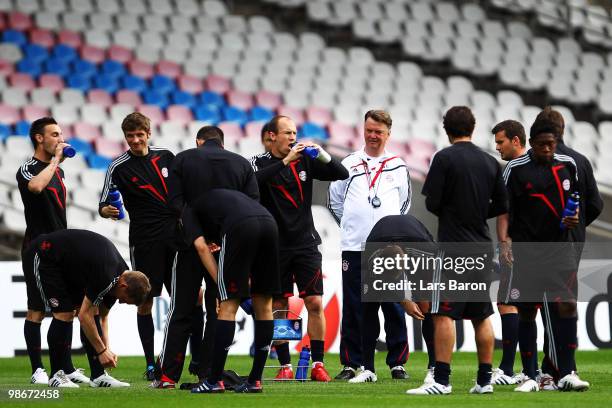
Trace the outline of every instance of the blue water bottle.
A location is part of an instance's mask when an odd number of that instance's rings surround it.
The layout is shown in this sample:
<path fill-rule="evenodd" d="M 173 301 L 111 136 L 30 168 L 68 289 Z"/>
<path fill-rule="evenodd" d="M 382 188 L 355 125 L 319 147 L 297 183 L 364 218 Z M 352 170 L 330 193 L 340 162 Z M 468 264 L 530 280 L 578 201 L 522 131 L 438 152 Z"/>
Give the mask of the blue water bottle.
<path fill-rule="evenodd" d="M 71 158 L 75 156 L 76 155 L 76 151 L 72 146 L 68 145 L 63 148 L 63 156 L 67 158 Z"/>
<path fill-rule="evenodd" d="M 119 191 L 116 189 L 111 189 L 108 194 L 109 204 L 119 210 L 119 214 L 117 218 L 119 220 L 123 219 L 125 216 L 124 210 L 123 209 L 123 205 Z"/>
<path fill-rule="evenodd" d="M 242 308 L 244 312 L 250 315 L 253 313 L 253 309 L 252 300 L 251 298 L 247 298 L 247 299 L 240 303 L 240 308 Z"/>
<path fill-rule="evenodd" d="M 303 153 L 304 154 L 312 159 L 316 159 L 319 155 L 319 151 L 317 148 L 310 146 L 308 146 L 304 148 Z"/>
<path fill-rule="evenodd" d="M 562 220 L 565 217 L 572 216 L 576 215 L 577 210 L 579 206 L 579 201 L 580 197 L 578 193 L 574 191 L 570 196 L 567 201 L 564 209 L 561 216 Z M 563 232 L 567 227 L 561 221 L 560 227 Z"/>
<path fill-rule="evenodd" d="M 310 360 L 310 350 L 308 346 L 303 346 L 301 351 L 295 376 L 295 379 L 299 381 L 305 381 L 307 380 L 309 364 Z"/>

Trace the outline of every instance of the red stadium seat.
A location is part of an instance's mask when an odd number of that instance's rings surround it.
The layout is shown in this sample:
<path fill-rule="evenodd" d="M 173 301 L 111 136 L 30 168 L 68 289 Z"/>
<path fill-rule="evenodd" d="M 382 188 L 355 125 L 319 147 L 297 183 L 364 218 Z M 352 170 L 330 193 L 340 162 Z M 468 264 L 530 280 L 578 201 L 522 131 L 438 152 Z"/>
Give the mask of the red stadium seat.
<path fill-rule="evenodd" d="M 420 139 L 413 139 L 408 142 L 409 147 L 411 156 L 421 159 L 429 160 L 436 150 L 436 146 L 431 142 L 426 140 Z"/>
<path fill-rule="evenodd" d="M 116 95 L 116 102 L 120 104 L 126 104 L 131 106 L 135 108 L 141 105 L 142 101 L 140 96 L 137 92 L 128 90 L 119 90 Z"/>
<path fill-rule="evenodd" d="M 153 105 L 141 105 L 138 107 L 138 111 L 145 115 L 149 117 L 152 123 L 158 125 L 165 120 L 165 116 L 163 112 L 159 106 Z"/>
<path fill-rule="evenodd" d="M 132 51 L 126 48 L 119 45 L 113 45 L 107 49 L 109 59 L 111 59 L 123 63 L 127 63 L 133 59 Z"/>
<path fill-rule="evenodd" d="M 170 78 L 175 79 L 182 73 L 182 69 L 180 65 L 174 62 L 162 60 L 162 61 L 158 62 L 157 67 L 156 65 L 156 70 L 158 74 L 164 75 Z"/>
<path fill-rule="evenodd" d="M 0 75 L 6 76 L 13 72 L 14 72 L 15 69 L 13 63 L 10 62 L 2 59 L 0 59 Z"/>
<path fill-rule="evenodd" d="M 328 132 L 330 136 L 329 143 L 338 146 L 345 146 L 352 149 L 356 148 L 358 145 L 358 139 L 354 127 L 343 123 L 337 122 L 331 122 L 328 126 Z"/>
<path fill-rule="evenodd" d="M 6 19 L 4 13 L 0 13 L 0 30 L 5 30 L 7 27 Z"/>
<path fill-rule="evenodd" d="M 95 64 L 99 64 L 106 60 L 106 54 L 104 49 L 88 45 L 83 45 L 80 50 L 80 54 L 82 59 L 86 60 Z"/>
<path fill-rule="evenodd" d="M 50 115 L 48 109 L 34 105 L 29 105 L 24 107 L 22 115 L 25 120 L 31 122 L 42 117 L 46 117 Z"/>
<path fill-rule="evenodd" d="M 167 120 L 170 121 L 177 122 L 181 123 L 185 125 L 192 121 L 193 121 L 193 116 L 191 110 L 187 107 L 183 105 L 170 105 L 167 109 Z"/>
<path fill-rule="evenodd" d="M 35 80 L 29 75 L 24 73 L 17 72 L 11 73 L 8 77 L 8 82 L 11 86 L 21 88 L 25 90 L 29 91 L 35 88 L 36 86 Z"/>
<path fill-rule="evenodd" d="M 228 104 L 245 110 L 250 110 L 253 106 L 253 98 L 251 94 L 245 92 L 234 90 L 230 90 L 227 94 L 226 101 L 227 99 Z"/>
<path fill-rule="evenodd" d="M 231 86 L 230 82 L 227 78 L 216 75 L 209 75 L 205 80 L 206 89 L 207 89 L 220 94 L 224 94 L 230 90 Z"/>
<path fill-rule="evenodd" d="M 50 48 L 54 46 L 56 42 L 55 35 L 51 31 L 35 28 L 30 31 L 30 41 L 35 44 L 48 48 Z"/>
<path fill-rule="evenodd" d="M 58 33 L 58 37 L 57 42 L 60 44 L 64 44 L 76 48 L 80 47 L 82 44 L 82 39 L 80 33 L 68 30 L 63 30 Z"/>
<path fill-rule="evenodd" d="M 30 16 L 26 14 L 19 12 L 11 12 L 8 16 L 8 27 L 15 30 L 22 31 L 26 31 L 32 27 L 32 22 Z"/>
<path fill-rule="evenodd" d="M 123 142 L 113 141 L 103 138 L 99 138 L 94 141 L 97 154 L 110 158 L 114 158 L 120 155 L 124 152 L 124 147 Z"/>
<path fill-rule="evenodd" d="M 0 117 L 3 123 L 13 125 L 22 119 L 18 108 L 1 103 L 0 106 Z"/>
<path fill-rule="evenodd" d="M 332 120 L 332 116 L 329 110 L 327 109 L 316 107 L 311 107 L 307 109 L 306 114 L 307 120 L 323 127 L 326 127 Z"/>
<path fill-rule="evenodd" d="M 222 122 L 217 125 L 223 132 L 226 140 L 226 144 L 229 144 L 228 140 L 231 141 L 235 141 L 240 139 L 244 137 L 244 133 L 240 125 L 234 122 Z"/>
<path fill-rule="evenodd" d="M 100 105 L 106 108 L 110 107 L 114 103 L 112 95 L 106 91 L 102 89 L 92 89 L 88 92 L 88 96 L 87 98 L 89 103 Z"/>
<path fill-rule="evenodd" d="M 204 85 L 202 80 L 193 76 L 187 75 L 181 75 L 178 79 L 178 85 L 181 90 L 187 92 L 194 94 L 200 94 L 204 89 Z"/>
<path fill-rule="evenodd" d="M 264 107 L 271 110 L 275 110 L 282 104 L 282 100 L 280 95 L 268 91 L 262 90 L 257 93 L 255 97 L 256 105 Z"/>
<path fill-rule="evenodd" d="M 277 114 L 287 116 L 291 118 L 298 127 L 305 122 L 304 114 L 301 109 L 294 108 L 287 106 L 283 105 L 278 108 Z"/>
<path fill-rule="evenodd" d="M 249 122 L 245 125 L 245 129 L 246 137 L 249 138 L 253 138 L 260 139 L 261 135 L 261 130 L 264 124 L 264 122 L 258 121 L 251 121 L 253 122 Z"/>
<path fill-rule="evenodd" d="M 73 135 L 77 136 L 81 140 L 89 142 L 94 142 L 102 138 L 102 135 L 99 127 L 83 122 L 78 122 L 73 125 Z"/>
<path fill-rule="evenodd" d="M 131 74 L 145 79 L 150 79 L 154 74 L 154 70 L 152 65 L 148 63 L 138 60 L 133 60 L 129 62 L 128 67 Z"/>
<path fill-rule="evenodd" d="M 64 82 L 61 76 L 54 74 L 42 74 L 39 78 L 40 87 L 49 88 L 57 92 L 64 88 Z"/>

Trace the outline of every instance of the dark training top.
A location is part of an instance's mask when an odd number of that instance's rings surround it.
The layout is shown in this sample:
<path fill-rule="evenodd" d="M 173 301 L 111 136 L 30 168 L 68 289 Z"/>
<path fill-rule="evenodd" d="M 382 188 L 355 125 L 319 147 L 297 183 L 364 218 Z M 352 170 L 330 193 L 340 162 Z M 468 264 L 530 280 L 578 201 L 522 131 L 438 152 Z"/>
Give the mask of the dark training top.
<path fill-rule="evenodd" d="M 591 164 L 585 156 L 574 150 L 566 146 L 563 142 L 559 142 L 557 146 L 557 153 L 571 157 L 575 162 L 578 174 L 578 184 L 577 188 L 580 195 L 580 210 L 579 217 L 580 223 L 579 227 L 571 230 L 575 242 L 584 242 L 586 235 L 586 226 L 590 225 L 602 212 L 604 204 L 599 192 Z"/>
<path fill-rule="evenodd" d="M 273 156 L 269 151 L 251 158 L 251 163 L 256 175 L 260 193 L 262 205 L 268 209 L 278 224 L 280 249 L 294 249 L 308 247 L 320 244 L 321 239 L 314 225 L 311 208 L 312 202 L 313 179 L 328 181 L 342 180 L 348 177 L 348 171 L 339 161 L 333 158 L 329 163 L 323 163 L 305 156 L 285 166 L 281 159 Z"/>
<path fill-rule="evenodd" d="M 64 177 L 64 173 L 62 169 L 58 167 L 55 172 L 49 183 L 40 194 L 36 194 L 28 190 L 28 184 L 33 177 L 37 175 L 50 164 L 33 158 L 23 164 L 17 172 L 16 177 L 21 198 L 24 205 L 24 210 L 26 222 L 26 229 L 24 239 L 22 245 L 22 250 L 25 250 L 35 238 L 44 233 L 48 233 L 67 228 L 66 211 L 66 189 L 63 181 Z"/>
<path fill-rule="evenodd" d="M 391 215 L 383 217 L 375 224 L 367 238 L 367 242 L 434 242 L 432 235 L 422 223 L 412 215 Z"/>
<path fill-rule="evenodd" d="M 112 162 L 107 171 L 99 205 L 99 211 L 109 204 L 109 191 L 113 188 L 117 188 L 121 194 L 125 208 L 128 212 L 130 217 L 130 230 L 129 239 L 130 245 L 137 243 L 164 240 L 172 237 L 175 231 L 175 217 L 168 204 L 168 192 L 167 179 L 174 154 L 166 149 L 154 147 L 149 147 L 149 153 L 144 156 L 136 156 L 128 150 Z"/>
<path fill-rule="evenodd" d="M 470 142 L 459 142 L 437 152 L 433 158 L 422 192 L 426 197 L 426 208 L 439 217 L 438 236 L 438 242 L 487 242 L 491 241 L 486 219 L 508 213 L 507 193 L 504 186 L 501 169 L 497 160 Z"/>
<path fill-rule="evenodd" d="M 573 237 L 568 231 L 560 229 L 561 216 L 568 198 L 578 187 L 577 172 L 574 160 L 568 156 L 555 154 L 552 163 L 540 163 L 536 162 L 531 149 L 527 154 L 509 162 L 504 172 L 504 179 L 508 190 L 510 202 L 510 219 L 509 234 L 514 242 L 560 242 L 573 241 Z"/>
<path fill-rule="evenodd" d="M 58 268 L 61 272 L 70 295 L 74 299 L 86 295 L 96 307 L 102 303 L 109 309 L 117 300 L 109 293 L 117 282 L 120 275 L 125 271 L 129 269 L 120 254 L 111 241 L 99 234 L 87 230 L 67 229 L 39 236 L 35 243 L 37 245 L 36 249 L 41 261 L 41 273 L 44 273 L 45 268 Z"/>

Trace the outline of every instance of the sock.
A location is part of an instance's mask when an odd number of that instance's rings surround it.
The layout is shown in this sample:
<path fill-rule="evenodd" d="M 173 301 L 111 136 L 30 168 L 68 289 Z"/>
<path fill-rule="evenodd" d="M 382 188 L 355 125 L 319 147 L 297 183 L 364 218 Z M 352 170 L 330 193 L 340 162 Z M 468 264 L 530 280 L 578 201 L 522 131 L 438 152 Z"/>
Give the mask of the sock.
<path fill-rule="evenodd" d="M 255 333 L 254 337 L 255 349 L 255 354 L 253 359 L 252 368 L 247 381 L 252 384 L 261 380 L 263 371 L 267 358 L 273 335 L 273 320 L 255 320 Z"/>
<path fill-rule="evenodd" d="M 557 328 L 554 333 L 555 335 L 555 343 L 557 354 L 559 370 L 559 374 L 561 378 L 573 371 L 575 366 L 575 351 L 577 347 L 577 317 L 565 318 L 558 317 L 556 324 Z"/>
<path fill-rule="evenodd" d="M 30 360 L 32 370 L 32 374 L 39 368 L 44 368 L 42 361 L 41 354 L 41 323 L 33 322 L 25 319 L 24 328 L 24 337 L 26 342 L 27 350 Z"/>
<path fill-rule="evenodd" d="M 68 329 L 67 340 L 65 346 L 65 359 L 63 369 L 64 373 L 69 374 L 73 373 L 75 370 L 72 360 L 71 347 L 72 343 L 73 329 L 73 324 L 71 323 Z"/>
<path fill-rule="evenodd" d="M 279 363 L 282 365 L 286 365 L 291 363 L 291 358 L 289 348 L 289 342 L 285 342 L 280 344 L 276 344 L 275 347 L 277 352 Z"/>
<path fill-rule="evenodd" d="M 501 315 L 502 327 L 502 344 L 503 350 L 502 359 L 499 368 L 504 371 L 504 375 L 513 376 L 514 374 L 513 368 L 515 360 L 516 350 L 518 342 L 519 318 L 517 313 L 506 314 Z"/>
<path fill-rule="evenodd" d="M 104 373 L 104 369 L 100 363 L 96 356 L 96 352 L 91 344 L 87 338 L 83 330 L 81 328 L 80 333 L 81 341 L 87 355 L 91 372 L 91 379 L 95 379 Z M 98 315 L 94 317 L 99 334 L 101 335 L 102 331 Z"/>
<path fill-rule="evenodd" d="M 137 324 L 139 335 L 143 349 L 146 361 L 147 366 L 154 366 L 154 325 L 152 315 L 150 314 L 145 315 L 137 314 Z"/>
<path fill-rule="evenodd" d="M 519 320 L 519 345 L 523 367 L 523 373 L 532 379 L 536 379 L 537 363 L 537 327 L 535 321 L 523 321 Z"/>
<path fill-rule="evenodd" d="M 492 368 L 492 364 L 488 364 L 480 363 L 478 369 L 477 380 L 477 384 L 481 386 L 481 387 L 487 385 L 491 383 Z"/>
<path fill-rule="evenodd" d="M 324 358 L 324 340 L 311 340 L 311 357 L 313 362 L 323 362 Z"/>
<path fill-rule="evenodd" d="M 451 372 L 451 368 L 449 363 L 439 362 L 441 361 L 436 361 L 434 371 L 434 378 L 435 382 L 442 385 L 447 386 L 449 385 L 449 379 Z"/>
<path fill-rule="evenodd" d="M 204 313 L 201 305 L 196 305 L 192 314 L 191 331 L 190 340 L 189 340 L 191 356 L 191 364 L 199 364 L 201 360 L 201 355 L 200 350 L 202 341 L 204 326 Z"/>
<path fill-rule="evenodd" d="M 430 313 L 425 314 L 425 318 L 422 322 L 422 335 L 427 347 L 428 359 L 428 369 L 434 367 L 435 363 L 434 335 L 434 328 L 433 319 Z"/>
<path fill-rule="evenodd" d="M 51 368 L 50 377 L 52 377 L 57 371 L 62 370 L 65 362 L 66 343 L 69 335 L 69 328 L 72 324 L 72 322 L 66 322 L 53 318 L 47 334 L 47 339 L 49 347 L 50 362 Z"/>
<path fill-rule="evenodd" d="M 213 358 L 211 368 L 211 374 L 208 379 L 209 383 L 215 383 L 221 380 L 229 349 L 233 341 L 235 330 L 235 321 L 219 320 L 217 322 Z"/>

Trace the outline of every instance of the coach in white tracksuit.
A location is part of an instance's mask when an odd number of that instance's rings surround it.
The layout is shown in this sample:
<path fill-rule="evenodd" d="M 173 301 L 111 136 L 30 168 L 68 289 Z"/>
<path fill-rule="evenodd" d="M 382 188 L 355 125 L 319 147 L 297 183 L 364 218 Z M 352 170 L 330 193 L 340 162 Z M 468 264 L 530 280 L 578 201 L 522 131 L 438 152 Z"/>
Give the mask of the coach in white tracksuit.
<path fill-rule="evenodd" d="M 329 188 L 328 206 L 341 228 L 342 267 L 343 287 L 343 305 L 341 329 L 340 358 L 344 368 L 335 379 L 353 379 L 356 375 L 356 369 L 362 365 L 361 331 L 362 323 L 367 327 L 368 321 L 362 322 L 362 305 L 360 296 L 361 282 L 361 251 L 369 233 L 378 220 L 389 215 L 406 214 L 410 208 L 411 196 L 411 188 L 409 172 L 403 159 L 387 151 L 385 147 L 390 135 L 392 120 L 387 112 L 378 110 L 367 111 L 365 117 L 364 132 L 365 146 L 347 157 L 341 162 L 349 170 L 349 179 L 332 182 Z M 388 354 L 386 362 L 392 370 L 393 378 L 407 378 L 403 366 L 407 359 L 408 351 L 406 324 L 403 309 L 394 303 L 384 303 L 382 308 L 385 316 L 385 330 L 387 337 Z M 376 381 L 376 375 L 366 376 L 361 380 L 368 382 Z M 352 382 L 361 382 L 359 376 Z"/>

